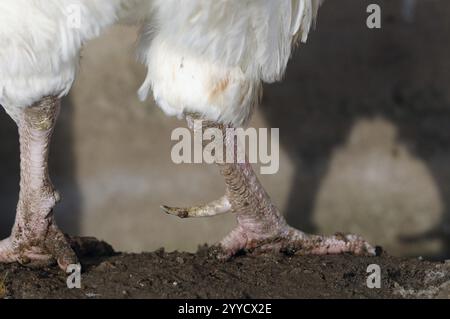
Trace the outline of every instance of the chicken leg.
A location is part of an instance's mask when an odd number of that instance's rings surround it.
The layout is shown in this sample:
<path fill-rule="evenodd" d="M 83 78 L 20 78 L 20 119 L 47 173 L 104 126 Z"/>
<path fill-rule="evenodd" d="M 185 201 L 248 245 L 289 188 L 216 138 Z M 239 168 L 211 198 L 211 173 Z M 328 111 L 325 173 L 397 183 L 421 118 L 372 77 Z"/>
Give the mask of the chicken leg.
<path fill-rule="evenodd" d="M 55 224 L 53 209 L 60 198 L 59 194 L 54 188 L 49 177 L 48 168 L 48 157 L 51 138 L 60 109 L 60 100 L 55 97 L 47 97 L 28 108 L 21 109 L 14 117 L 19 129 L 20 143 L 21 169 L 20 192 L 15 223 L 10 237 L 0 242 L 0 262 L 18 262 L 25 265 L 40 266 L 50 264 L 56 261 L 64 271 L 68 265 L 77 263 L 77 257 L 69 245 L 68 240 Z"/>
<path fill-rule="evenodd" d="M 226 195 L 219 200 L 206 205 L 188 208 L 174 208 L 166 206 L 161 207 L 166 213 L 183 218 L 210 216 L 231 211 L 236 215 L 238 226 L 219 243 L 219 257 L 227 259 L 242 251 L 251 253 L 278 252 L 283 252 L 302 255 L 313 254 L 321 255 L 328 254 L 351 253 L 357 255 L 374 255 L 376 249 L 359 236 L 338 234 L 329 237 L 306 234 L 289 226 L 284 218 L 275 206 L 259 181 L 247 159 L 244 163 L 238 163 L 235 156 L 235 163 L 218 163 L 221 173 L 225 180 L 226 186 Z M 211 128 L 218 128 L 223 131 L 224 141 L 224 151 L 229 152 L 234 149 L 233 155 L 237 154 L 235 141 L 226 134 L 227 126 L 206 121 L 203 121 L 203 125 L 200 129 L 195 127 L 193 117 L 188 117 L 188 125 L 193 130 Z"/>

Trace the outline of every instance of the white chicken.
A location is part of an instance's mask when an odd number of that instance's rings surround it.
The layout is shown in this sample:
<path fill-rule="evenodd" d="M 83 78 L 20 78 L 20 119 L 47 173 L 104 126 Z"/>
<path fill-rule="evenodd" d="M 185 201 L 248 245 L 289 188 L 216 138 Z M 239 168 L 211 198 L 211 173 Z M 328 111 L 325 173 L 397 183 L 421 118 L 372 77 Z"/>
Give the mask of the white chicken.
<path fill-rule="evenodd" d="M 148 76 L 138 93 L 144 100 L 152 89 L 157 104 L 168 114 L 187 118 L 192 128 L 192 119 L 200 118 L 206 121 L 204 125 L 224 129 L 246 124 L 259 100 L 263 82 L 274 82 L 282 78 L 292 51 L 297 42 L 306 40 L 318 10 L 321 0 L 58 0 L 1 0 L 0 8 L 0 103 L 17 124 L 19 129 L 21 150 L 21 188 L 15 223 L 10 237 L 0 242 L 0 262 L 19 262 L 38 266 L 56 260 L 62 269 L 78 261 L 67 239 L 56 226 L 52 211 L 59 197 L 49 178 L 47 161 L 50 141 L 59 110 L 60 98 L 67 94 L 75 78 L 81 46 L 88 40 L 98 35 L 105 28 L 120 20 L 142 25 L 139 53 L 148 70 Z M 374 248 L 361 238 L 355 235 L 311 236 L 289 227 L 259 182 L 250 163 L 219 164 L 227 186 L 226 196 L 207 205 L 185 209 L 163 206 L 166 212 L 184 217 L 210 216 L 230 211 L 236 214 L 239 226 L 219 244 L 224 257 L 230 257 L 240 250 L 256 251 L 287 250 L 303 254 L 322 254 L 348 252 L 357 254 L 374 253 Z M 79 27 L 68 24 L 67 9 L 74 6 L 80 11 Z M 234 142 L 225 138 L 225 151 L 230 151 Z"/>

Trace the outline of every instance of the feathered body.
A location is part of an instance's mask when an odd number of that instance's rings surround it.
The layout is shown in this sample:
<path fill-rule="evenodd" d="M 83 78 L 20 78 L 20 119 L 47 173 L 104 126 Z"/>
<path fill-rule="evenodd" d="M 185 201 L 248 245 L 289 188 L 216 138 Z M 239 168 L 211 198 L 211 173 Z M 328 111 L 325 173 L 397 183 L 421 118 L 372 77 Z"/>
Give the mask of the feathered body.
<path fill-rule="evenodd" d="M 41 98 L 49 95 L 62 96 L 67 94 L 73 84 L 78 66 L 80 49 L 85 42 L 99 35 L 102 30 L 118 21 L 143 25 L 140 38 L 139 55 L 148 68 L 148 75 L 139 93 L 144 100 L 152 89 L 159 106 L 169 115 L 181 116 L 188 112 L 199 113 L 211 120 L 239 125 L 244 123 L 259 99 L 262 82 L 278 81 L 283 75 L 294 44 L 297 39 L 305 41 L 321 0 L 94 0 L 1 0 L 0 7 L 0 102 L 12 117 L 17 109 L 29 106 Z M 78 27 L 71 24 L 71 15 L 80 13 L 80 23 Z"/>
<path fill-rule="evenodd" d="M 79 60 L 79 53 L 82 46 L 86 41 L 99 35 L 103 29 L 116 22 L 123 0 L 0 0 L 0 103 L 14 117 L 15 109 L 29 106 L 41 98 L 48 95 L 62 96 L 67 94 L 74 80 Z M 79 25 L 74 24 L 79 17 Z"/>
<path fill-rule="evenodd" d="M 262 82 L 274 82 L 282 78 L 296 40 L 305 41 L 318 9 L 321 0 L 187 0 L 153 0 L 151 15 L 142 31 L 140 53 L 142 59 L 148 67 L 148 75 L 139 93 L 144 100 L 151 88 L 158 104 L 167 114 L 180 116 L 188 112 L 198 113 L 210 120 L 238 125 L 245 123 L 249 116 L 254 105 L 258 103 Z"/>

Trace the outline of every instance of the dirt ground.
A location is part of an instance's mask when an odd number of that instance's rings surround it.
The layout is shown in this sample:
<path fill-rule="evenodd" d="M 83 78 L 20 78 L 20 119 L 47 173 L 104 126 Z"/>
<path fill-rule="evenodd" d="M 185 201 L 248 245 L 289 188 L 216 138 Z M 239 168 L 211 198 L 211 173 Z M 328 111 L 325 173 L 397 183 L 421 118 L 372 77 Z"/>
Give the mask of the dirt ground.
<path fill-rule="evenodd" d="M 226 262 L 219 261 L 215 258 L 213 249 L 201 246 L 196 254 L 175 252 L 167 253 L 162 249 L 151 253 L 135 254 L 115 253 L 110 246 L 102 242 L 92 241 L 88 246 L 76 249 L 80 255 L 83 268 L 81 289 L 68 289 L 66 284 L 67 276 L 56 267 L 36 270 L 17 265 L 0 265 L 0 296 L 4 298 L 122 298 L 179 298 L 183 299 L 206 298 L 398 298 L 450 298 L 450 261 L 436 263 L 415 259 L 402 259 L 388 256 L 384 251 L 379 257 L 329 256 L 291 256 L 281 255 L 251 256 L 240 256 Z M 372 264 L 380 265 L 381 272 L 381 288 L 368 289 L 367 284 L 367 267 Z"/>

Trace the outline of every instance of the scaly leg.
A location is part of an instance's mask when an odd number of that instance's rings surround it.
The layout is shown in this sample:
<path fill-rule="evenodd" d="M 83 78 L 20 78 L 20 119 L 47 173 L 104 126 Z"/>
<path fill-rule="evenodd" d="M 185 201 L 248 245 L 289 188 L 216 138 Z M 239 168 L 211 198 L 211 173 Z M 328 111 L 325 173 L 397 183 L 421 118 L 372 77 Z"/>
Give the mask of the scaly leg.
<path fill-rule="evenodd" d="M 59 194 L 54 188 L 49 177 L 48 168 L 48 157 L 51 138 L 60 108 L 60 100 L 55 97 L 47 97 L 30 107 L 23 109 L 15 118 L 19 129 L 21 158 L 21 171 L 20 192 L 15 223 L 10 237 L 0 242 L 0 262 L 18 262 L 25 265 L 34 266 L 41 266 L 50 264 L 56 261 L 64 271 L 68 265 L 77 263 L 77 258 L 70 246 L 67 239 L 55 224 L 53 209 L 60 198 Z"/>
<path fill-rule="evenodd" d="M 375 249 L 359 236 L 338 234 L 329 237 L 306 234 L 289 226 L 279 211 L 274 205 L 255 174 L 250 163 L 246 159 L 245 163 L 238 163 L 235 157 L 235 163 L 222 163 L 218 164 L 227 187 L 226 196 L 210 204 L 189 208 L 171 208 L 163 205 L 163 210 L 170 214 L 185 218 L 189 217 L 210 216 L 231 211 L 236 215 L 238 225 L 219 245 L 221 250 L 220 257 L 226 259 L 241 251 L 255 253 L 272 252 L 276 251 L 302 255 L 313 254 L 323 255 L 330 254 L 351 253 L 357 255 L 375 255 Z M 235 139 L 226 136 L 226 126 L 209 122 L 203 122 L 203 128 L 194 128 L 194 119 L 188 117 L 188 123 L 191 129 L 204 129 L 212 127 L 221 129 L 223 133 L 225 153 L 234 150 L 237 155 Z"/>

